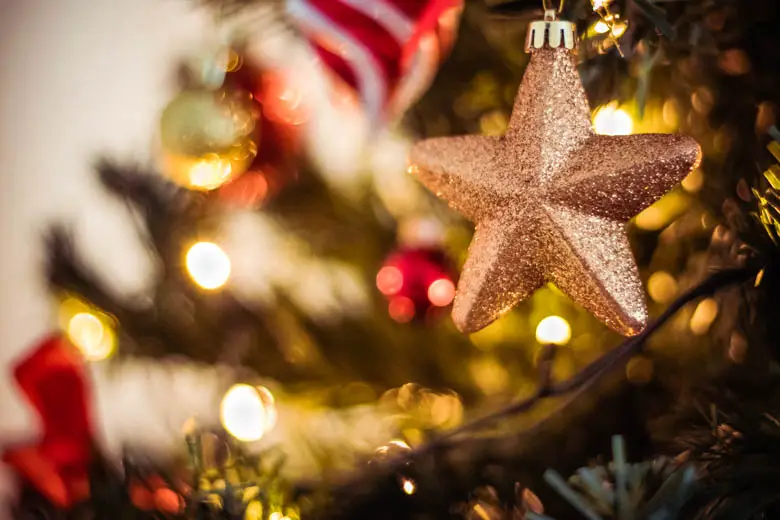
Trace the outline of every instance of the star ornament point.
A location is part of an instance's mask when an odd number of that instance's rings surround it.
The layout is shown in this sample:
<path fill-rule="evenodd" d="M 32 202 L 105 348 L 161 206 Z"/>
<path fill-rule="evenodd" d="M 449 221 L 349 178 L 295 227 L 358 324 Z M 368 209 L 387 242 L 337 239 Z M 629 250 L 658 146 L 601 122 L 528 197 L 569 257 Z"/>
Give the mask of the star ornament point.
<path fill-rule="evenodd" d="M 439 197 L 475 224 L 475 233 L 459 283 L 453 309 L 453 321 L 462 332 L 471 333 L 484 328 L 547 283 L 551 283 L 615 331 L 625 335 L 635 335 L 645 328 L 648 318 L 642 285 L 625 230 L 626 222 L 661 197 L 700 164 L 701 149 L 694 139 L 681 135 L 644 134 L 621 136 L 597 135 L 592 128 L 587 100 L 570 50 L 545 48 L 534 51 L 517 95 L 507 133 L 502 137 L 466 136 L 426 139 L 412 147 L 409 171 Z"/>

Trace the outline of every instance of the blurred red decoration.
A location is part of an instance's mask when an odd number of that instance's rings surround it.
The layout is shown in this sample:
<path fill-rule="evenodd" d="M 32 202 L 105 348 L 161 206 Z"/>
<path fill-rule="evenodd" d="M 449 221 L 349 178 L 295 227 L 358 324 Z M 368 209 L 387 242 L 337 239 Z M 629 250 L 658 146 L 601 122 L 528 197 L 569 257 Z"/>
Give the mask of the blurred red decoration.
<path fill-rule="evenodd" d="M 3 460 L 16 470 L 18 474 L 55 505 L 67 509 L 90 495 L 88 474 L 93 446 L 90 393 L 81 358 L 77 350 L 63 338 L 57 335 L 49 337 L 39 344 L 30 356 L 20 362 L 13 371 L 16 382 L 41 419 L 42 433 L 40 440 L 34 443 L 6 448 L 3 454 Z"/>
<path fill-rule="evenodd" d="M 347 85 L 356 92 L 370 120 L 376 124 L 398 115 L 419 97 L 431 82 L 439 65 L 453 45 L 464 0 L 297 0 L 289 3 L 289 10 L 326 68 L 336 82 Z"/>
<path fill-rule="evenodd" d="M 160 511 L 171 513 L 178 513 L 183 509 L 184 503 L 184 498 L 172 489 L 166 487 L 155 490 L 154 495 L 155 508 Z"/>
<path fill-rule="evenodd" d="M 130 479 L 128 485 L 128 492 L 131 502 L 139 509 L 145 511 L 157 511 L 172 514 L 178 514 L 184 509 L 185 503 L 185 496 L 189 494 L 188 490 L 184 489 L 186 486 L 179 485 L 179 491 L 175 490 L 166 483 L 165 480 L 157 475 L 149 475 L 142 481 L 135 477 Z"/>
<path fill-rule="evenodd" d="M 128 494 L 131 501 L 137 508 L 143 511 L 150 511 L 154 509 L 155 505 L 153 490 L 149 488 L 146 484 L 136 481 L 131 481 L 128 486 Z"/>
<path fill-rule="evenodd" d="M 301 93 L 294 88 L 283 71 L 265 71 L 256 68 L 244 61 L 237 70 L 227 73 L 225 81 L 226 88 L 250 91 L 260 113 L 260 139 L 256 156 L 248 171 L 220 188 L 218 197 L 229 205 L 252 208 L 257 207 L 280 191 L 285 185 L 296 177 L 301 145 L 301 126 L 306 120 L 308 113 Z"/>
<path fill-rule="evenodd" d="M 378 290 L 388 298 L 388 312 L 392 319 L 400 323 L 436 317 L 442 314 L 441 310 L 451 304 L 455 294 L 455 279 L 451 265 L 444 252 L 437 248 L 404 248 L 390 255 L 377 273 L 376 282 Z"/>

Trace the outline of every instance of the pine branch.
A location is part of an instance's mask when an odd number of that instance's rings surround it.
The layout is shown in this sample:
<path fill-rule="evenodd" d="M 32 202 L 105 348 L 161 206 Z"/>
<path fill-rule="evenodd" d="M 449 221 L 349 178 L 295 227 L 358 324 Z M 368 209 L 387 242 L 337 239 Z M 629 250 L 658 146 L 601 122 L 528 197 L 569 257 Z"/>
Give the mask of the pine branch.
<path fill-rule="evenodd" d="M 213 294 L 200 292 L 186 278 L 180 267 L 182 250 L 193 232 L 201 232 L 220 212 L 220 207 L 202 194 L 179 189 L 152 172 L 103 160 L 96 167 L 101 183 L 110 194 L 125 202 L 129 209 L 137 218 L 137 234 L 159 258 L 155 291 L 150 302 L 139 307 L 111 293 L 100 277 L 79 258 L 70 233 L 60 225 L 51 228 L 46 237 L 47 261 L 46 271 L 49 284 L 56 290 L 79 295 L 115 318 L 120 325 L 120 338 L 130 348 L 123 351 L 156 356 L 174 353 L 184 354 L 200 360 L 239 363 L 253 344 L 273 345 L 267 318 L 261 309 L 251 309 L 241 303 L 228 290 Z M 273 363 L 275 356 L 265 352 L 265 363 Z"/>
<path fill-rule="evenodd" d="M 50 285 L 66 292 L 76 293 L 84 297 L 109 314 L 118 315 L 124 315 L 126 310 L 109 292 L 105 286 L 93 272 L 77 258 L 71 234 L 61 224 L 51 228 L 45 237 L 46 259 L 46 275 Z"/>
<path fill-rule="evenodd" d="M 551 345 L 544 348 L 539 366 L 539 384 L 536 391 L 529 397 L 511 404 L 497 411 L 444 433 L 428 442 L 389 461 L 382 467 L 374 470 L 374 476 L 380 478 L 402 472 L 404 468 L 422 460 L 429 455 L 438 458 L 446 450 L 470 451 L 479 440 L 472 437 L 463 437 L 463 434 L 480 431 L 500 421 L 521 415 L 534 409 L 542 401 L 555 397 L 566 397 L 564 403 L 554 412 L 525 430 L 513 433 L 513 439 L 527 438 L 540 430 L 542 426 L 556 418 L 563 410 L 597 382 L 643 350 L 646 341 L 683 307 L 698 298 L 710 296 L 725 288 L 741 284 L 756 277 L 756 271 L 752 269 L 733 269 L 715 273 L 671 304 L 661 316 L 654 321 L 640 334 L 625 341 L 616 348 L 604 354 L 569 379 L 556 383 L 551 378 L 551 366 L 557 349 Z M 340 491 L 359 489 L 365 491 L 366 483 L 377 482 L 363 474 L 348 480 L 338 486 Z"/>
<path fill-rule="evenodd" d="M 464 433 L 482 429 L 498 421 L 530 410 L 543 399 L 561 396 L 572 393 L 579 395 L 603 376 L 641 352 L 647 340 L 684 306 L 699 298 L 712 295 L 720 289 L 745 282 L 757 275 L 754 271 L 746 269 L 735 269 L 716 273 L 696 287 L 673 302 L 658 319 L 653 322 L 640 334 L 628 339 L 615 349 L 609 351 L 566 381 L 557 383 L 553 382 L 550 373 L 556 348 L 553 344 L 546 346 L 541 359 L 539 375 L 540 383 L 533 395 L 486 416 L 475 420 L 449 432 L 431 443 L 438 443 Z M 421 451 L 430 449 L 427 445 L 422 447 Z"/>

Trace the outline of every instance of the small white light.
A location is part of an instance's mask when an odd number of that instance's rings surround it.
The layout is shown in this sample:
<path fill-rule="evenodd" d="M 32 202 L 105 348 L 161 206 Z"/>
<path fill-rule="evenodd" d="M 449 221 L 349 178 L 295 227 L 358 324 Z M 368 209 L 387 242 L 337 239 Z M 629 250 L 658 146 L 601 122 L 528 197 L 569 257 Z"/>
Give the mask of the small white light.
<path fill-rule="evenodd" d="M 559 316 L 549 316 L 540 321 L 536 329 L 536 338 L 539 343 L 544 344 L 564 345 L 569 342 L 571 335 L 571 329 L 567 321 L 563 318 Z"/>
<path fill-rule="evenodd" d="M 615 106 L 614 104 L 610 104 L 597 109 L 593 119 L 593 126 L 596 133 L 603 135 L 628 135 L 632 133 L 633 129 L 633 120 L 629 114 L 624 110 Z"/>
<path fill-rule="evenodd" d="M 97 361 L 105 359 L 111 356 L 115 349 L 115 335 L 113 330 L 97 316 L 89 312 L 79 312 L 70 318 L 67 328 L 68 337 L 71 341 L 79 350 L 85 358 L 90 361 Z"/>
<path fill-rule="evenodd" d="M 211 158 L 201 160 L 192 165 L 189 171 L 189 182 L 195 188 L 210 190 L 216 188 L 225 183 L 230 176 L 232 171 L 232 166 L 229 160 L 219 158 L 215 155 Z"/>
<path fill-rule="evenodd" d="M 719 304 L 714 298 L 706 298 L 698 304 L 690 320 L 689 326 L 691 331 L 696 335 L 700 336 L 707 333 L 718 314 L 719 310 Z"/>
<path fill-rule="evenodd" d="M 450 304 L 454 298 L 456 290 L 454 283 L 450 280 L 446 278 L 440 278 L 430 284 L 427 291 L 427 295 L 430 302 L 435 306 L 444 307 Z"/>
<path fill-rule="evenodd" d="M 275 420 L 275 413 L 270 413 L 263 401 L 262 396 L 255 387 L 245 384 L 236 384 L 228 390 L 221 402 L 220 413 L 221 422 L 226 431 L 239 440 L 249 442 L 258 441 L 269 428 L 269 424 Z"/>
<path fill-rule="evenodd" d="M 225 252 L 216 244 L 209 242 L 200 242 L 195 244 L 187 251 L 185 261 L 187 270 L 190 276 L 195 283 L 202 288 L 209 290 L 217 289 L 223 286 L 229 278 L 231 270 L 231 263 L 229 258 Z"/>

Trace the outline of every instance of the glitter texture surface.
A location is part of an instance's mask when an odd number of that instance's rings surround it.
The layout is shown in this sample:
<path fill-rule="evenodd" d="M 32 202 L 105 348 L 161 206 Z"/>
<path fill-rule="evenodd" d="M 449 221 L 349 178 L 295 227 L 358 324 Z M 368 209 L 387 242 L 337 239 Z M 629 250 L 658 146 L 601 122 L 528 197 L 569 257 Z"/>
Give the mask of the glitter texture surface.
<path fill-rule="evenodd" d="M 638 334 L 648 322 L 644 293 L 625 231 L 625 222 L 666 193 L 697 166 L 701 155 L 699 144 L 689 137 L 678 135 L 597 136 L 591 127 L 590 112 L 571 49 L 534 49 L 516 99 L 507 134 L 502 137 L 467 136 L 430 139 L 416 144 L 412 150 L 410 170 L 432 191 L 477 225 L 459 284 L 453 310 L 453 321 L 461 331 L 469 333 L 484 328 L 548 281 L 552 283 L 611 328 L 624 335 Z"/>

